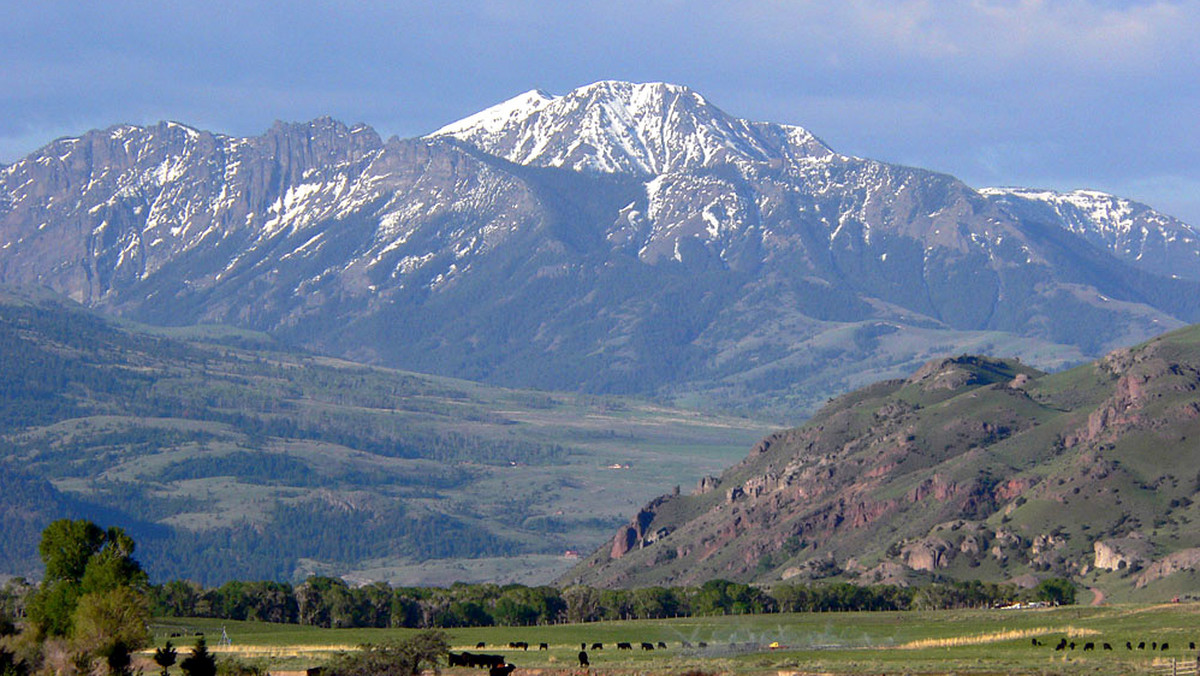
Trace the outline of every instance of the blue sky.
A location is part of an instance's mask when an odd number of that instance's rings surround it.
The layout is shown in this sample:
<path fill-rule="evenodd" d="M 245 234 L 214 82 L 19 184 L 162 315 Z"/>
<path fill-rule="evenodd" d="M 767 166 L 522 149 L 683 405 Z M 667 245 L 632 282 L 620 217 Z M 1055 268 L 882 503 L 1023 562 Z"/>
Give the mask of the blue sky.
<path fill-rule="evenodd" d="M 689 85 L 732 115 L 802 125 L 843 153 L 926 167 L 958 176 L 970 184 L 1099 189 L 1138 199 L 1200 227 L 1200 0 L 1161 1 L 1073 0 L 757 0 L 725 1 L 655 0 L 594 2 L 503 0 L 487 2 L 54 2 L 9 3 L 0 31 L 0 162 L 11 162 L 54 138 L 123 122 L 150 123 L 167 118 L 238 136 L 262 133 L 275 120 L 305 120 L 328 114 L 349 123 L 366 122 L 385 135 L 416 136 L 531 88 L 560 93 L 597 80 L 665 81 Z"/>

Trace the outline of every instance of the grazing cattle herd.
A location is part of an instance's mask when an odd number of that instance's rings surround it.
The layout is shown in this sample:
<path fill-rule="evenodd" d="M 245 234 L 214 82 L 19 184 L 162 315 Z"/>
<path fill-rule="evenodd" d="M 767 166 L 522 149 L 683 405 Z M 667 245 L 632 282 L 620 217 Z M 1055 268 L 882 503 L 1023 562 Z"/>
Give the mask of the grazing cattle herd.
<path fill-rule="evenodd" d="M 450 652 L 448 656 L 448 666 L 453 667 L 460 666 L 464 667 L 485 668 L 489 670 L 489 676 L 508 676 L 515 669 L 514 665 L 508 663 L 503 655 L 475 653 L 465 651 L 460 653 Z M 581 668 L 590 668 L 590 660 L 587 650 L 599 651 L 604 649 L 603 641 L 590 643 L 582 642 L 577 657 Z M 651 651 L 656 649 L 663 650 L 669 649 L 667 644 L 662 641 L 652 642 L 644 641 L 639 643 L 642 650 Z M 530 643 L 523 641 L 514 641 L 507 644 L 508 649 L 527 651 Z M 617 650 L 633 650 L 633 642 L 617 642 Z M 693 649 L 693 644 L 688 641 L 680 641 L 680 648 Z M 538 651 L 549 651 L 549 644 L 542 642 L 538 644 Z M 487 646 L 483 641 L 475 644 L 475 649 L 483 649 Z M 702 649 L 707 648 L 708 644 L 702 641 L 695 644 Z"/>
<path fill-rule="evenodd" d="M 1148 648 L 1146 641 L 1139 641 L 1136 646 L 1130 641 L 1125 641 L 1124 646 L 1127 651 L 1143 651 L 1148 650 L 1161 652 L 1170 650 L 1170 643 L 1165 641 L 1160 644 L 1156 641 L 1151 641 Z M 1054 646 L 1054 651 L 1072 651 L 1079 647 L 1076 642 L 1064 637 Z M 1096 647 L 1095 642 L 1089 641 L 1081 645 L 1082 651 L 1094 651 Z M 1105 652 L 1114 650 L 1113 645 L 1107 642 L 1102 642 L 1101 647 Z M 1032 646 L 1037 647 L 1046 645 L 1035 637 L 1031 641 Z M 1196 651 L 1196 643 L 1192 640 L 1188 645 L 1188 651 Z"/>
<path fill-rule="evenodd" d="M 465 652 L 458 653 L 450 652 L 448 656 L 449 667 L 461 666 L 488 669 L 490 676 L 510 676 L 515 666 L 508 663 L 503 655 Z M 1084 652 L 1096 651 L 1096 641 L 1087 641 L 1080 644 L 1067 637 L 1061 637 L 1054 647 L 1054 651 L 1073 651 L 1079 649 Z M 1126 651 L 1141 651 L 1164 652 L 1170 650 L 1170 642 L 1142 641 L 1134 645 L 1133 641 L 1124 641 Z M 577 656 L 580 668 L 591 668 L 588 650 L 599 651 L 604 649 L 603 641 L 590 643 L 582 642 Z M 670 649 L 664 641 L 641 641 L 640 648 L 645 651 Z M 530 643 L 521 641 L 507 643 L 509 649 L 527 651 Z M 616 642 L 617 650 L 633 650 L 635 645 L 631 642 Z M 743 644 L 729 643 L 731 649 L 745 648 L 756 649 L 759 644 Z M 1035 637 L 1030 640 L 1034 648 L 1049 645 Z M 1100 648 L 1104 651 L 1114 651 L 1113 644 L 1101 641 Z M 680 648 L 693 649 L 693 644 L 688 641 L 680 641 Z M 708 649 L 708 643 L 699 640 L 694 646 L 702 649 Z M 544 642 L 538 644 L 538 651 L 549 651 L 549 645 Z M 1196 642 L 1191 640 L 1188 644 L 1188 651 L 1196 652 Z M 475 645 L 475 649 L 483 649 L 487 645 L 481 641 Z"/>

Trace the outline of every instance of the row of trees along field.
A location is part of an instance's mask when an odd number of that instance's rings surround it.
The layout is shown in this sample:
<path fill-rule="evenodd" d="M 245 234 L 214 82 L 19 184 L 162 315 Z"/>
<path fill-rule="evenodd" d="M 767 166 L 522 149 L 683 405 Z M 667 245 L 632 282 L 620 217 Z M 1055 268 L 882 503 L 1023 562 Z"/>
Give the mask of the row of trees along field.
<path fill-rule="evenodd" d="M 40 637 L 69 637 L 90 651 L 105 650 L 118 643 L 130 647 L 141 645 L 139 637 L 150 615 L 248 620 L 330 627 L 390 627 L 435 628 L 528 625 L 707 615 L 878 610 L 938 609 L 987 606 L 1021 600 L 1039 600 L 1062 604 L 1074 603 L 1075 586 L 1063 579 L 1045 580 L 1035 589 L 974 581 L 937 583 L 916 587 L 781 583 L 767 589 L 718 579 L 693 587 L 652 587 L 633 590 L 459 583 L 446 588 L 392 587 L 382 582 L 356 587 L 332 577 L 313 577 L 298 585 L 272 581 L 234 582 L 210 588 L 179 580 L 153 586 L 132 556 L 134 542 L 117 527 L 106 531 L 89 522 L 61 520 L 44 530 L 39 550 L 46 568 L 46 579 L 38 587 L 11 580 L 0 593 L 0 611 L 6 616 L 24 616 Z"/>
<path fill-rule="evenodd" d="M 314 577 L 297 586 L 276 582 L 232 582 L 208 590 L 189 582 L 173 581 L 150 589 L 156 615 L 295 623 L 326 627 L 385 627 L 440 628 L 492 626 L 520 626 L 625 619 L 654 619 L 700 615 L 934 609 L 990 606 L 1021 600 L 1039 600 L 1060 604 L 1074 603 L 1075 588 L 1068 580 L 1048 579 L 1034 589 L 975 581 L 940 583 L 908 588 L 889 585 L 862 586 L 846 583 L 816 585 L 780 583 L 768 589 L 717 579 L 694 587 L 654 587 L 626 590 L 589 588 L 457 583 L 447 588 L 393 588 L 381 582 L 355 588 L 336 578 Z"/>

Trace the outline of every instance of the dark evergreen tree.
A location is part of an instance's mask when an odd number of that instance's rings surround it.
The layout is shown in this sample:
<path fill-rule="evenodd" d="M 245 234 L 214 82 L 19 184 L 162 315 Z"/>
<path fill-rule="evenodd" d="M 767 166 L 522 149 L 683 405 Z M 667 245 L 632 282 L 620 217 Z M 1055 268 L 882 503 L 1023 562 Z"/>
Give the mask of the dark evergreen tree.
<path fill-rule="evenodd" d="M 156 649 L 153 658 L 154 662 L 162 669 L 161 676 L 167 676 L 170 667 L 176 663 L 177 657 L 177 652 L 170 641 L 167 641 L 165 645 Z"/>
<path fill-rule="evenodd" d="M 189 655 L 180 662 L 180 667 L 186 676 L 216 676 L 217 668 L 215 657 L 208 651 L 205 639 L 202 635 Z"/>

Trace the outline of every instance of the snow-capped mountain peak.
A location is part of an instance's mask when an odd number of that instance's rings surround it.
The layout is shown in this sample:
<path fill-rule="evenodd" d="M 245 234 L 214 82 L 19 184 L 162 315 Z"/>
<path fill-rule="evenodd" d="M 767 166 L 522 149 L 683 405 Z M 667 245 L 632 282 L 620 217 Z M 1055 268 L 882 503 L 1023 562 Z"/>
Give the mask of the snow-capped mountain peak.
<path fill-rule="evenodd" d="M 600 81 L 574 90 L 562 96 L 550 97 L 539 91 L 529 92 L 435 131 L 430 137 L 452 137 L 515 163 L 605 173 L 637 173 L 652 175 L 729 163 L 760 163 L 811 152 L 815 146 L 822 155 L 829 150 L 800 128 L 776 129 L 777 125 L 756 124 L 730 116 L 687 87 L 664 83 L 639 83 Z"/>
<path fill-rule="evenodd" d="M 499 133 L 508 124 L 528 117 L 558 98 L 537 89 L 533 89 L 436 130 L 428 136 L 434 137 L 449 136 L 455 137 L 478 130 L 490 133 Z"/>

